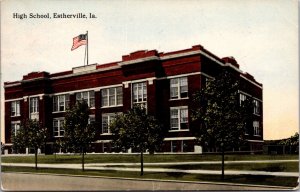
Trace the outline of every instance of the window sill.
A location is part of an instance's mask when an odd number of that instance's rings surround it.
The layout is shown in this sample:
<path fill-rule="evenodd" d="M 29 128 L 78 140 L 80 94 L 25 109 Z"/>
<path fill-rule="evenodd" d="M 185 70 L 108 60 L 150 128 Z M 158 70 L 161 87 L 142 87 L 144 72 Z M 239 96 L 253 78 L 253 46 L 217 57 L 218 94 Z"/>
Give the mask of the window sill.
<path fill-rule="evenodd" d="M 20 117 L 21 117 L 21 115 L 17 115 L 15 116 L 11 116 L 11 118 Z"/>
<path fill-rule="evenodd" d="M 65 136 L 54 136 L 54 138 L 63 138 Z"/>
<path fill-rule="evenodd" d="M 99 134 L 104 136 L 107 135 L 112 135 L 112 133 L 101 133 L 103 134 Z"/>
<path fill-rule="evenodd" d="M 169 132 L 186 132 L 190 130 L 188 129 L 182 129 L 178 130 L 169 130 Z"/>
<path fill-rule="evenodd" d="M 184 97 L 186 98 L 179 98 L 169 99 L 169 101 L 183 100 L 188 99 L 190 98 L 188 97 Z"/>
<path fill-rule="evenodd" d="M 252 136 L 261 137 L 261 135 L 260 135 L 254 135 Z"/>
<path fill-rule="evenodd" d="M 54 111 L 52 113 L 54 114 L 59 113 L 63 113 L 67 111 Z"/>
<path fill-rule="evenodd" d="M 109 108 L 122 107 L 123 107 L 123 103 L 122 105 L 118 105 L 110 106 L 104 106 L 100 108 L 102 109 Z"/>

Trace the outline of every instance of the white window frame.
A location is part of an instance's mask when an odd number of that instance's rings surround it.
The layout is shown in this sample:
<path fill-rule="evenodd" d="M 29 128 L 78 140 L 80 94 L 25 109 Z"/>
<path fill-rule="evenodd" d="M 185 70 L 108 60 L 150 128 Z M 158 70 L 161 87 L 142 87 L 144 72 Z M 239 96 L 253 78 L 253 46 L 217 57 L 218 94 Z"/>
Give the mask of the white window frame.
<path fill-rule="evenodd" d="M 20 121 L 12 121 L 11 124 L 11 132 L 12 130 L 11 134 L 15 136 L 17 135 L 17 132 L 20 128 Z"/>
<path fill-rule="evenodd" d="M 29 107 L 30 119 L 34 119 L 39 120 L 39 97 L 30 97 L 29 100 Z"/>
<path fill-rule="evenodd" d="M 76 95 L 76 101 L 86 100 L 84 98 L 84 94 L 87 93 L 87 99 L 86 97 L 88 105 L 88 106 L 92 108 L 95 108 L 95 91 L 93 90 L 89 90 L 91 91 L 87 91 L 77 92 Z M 92 93 L 94 94 L 91 94 Z"/>
<path fill-rule="evenodd" d="M 141 105 L 147 109 L 147 102 L 148 98 L 147 93 L 147 81 L 142 81 L 144 82 L 140 82 L 132 83 L 132 92 L 131 90 L 132 96 L 132 104 L 137 104 Z M 136 102 L 135 100 L 136 98 Z"/>
<path fill-rule="evenodd" d="M 115 118 L 116 114 L 114 113 L 103 113 L 102 116 L 101 132 L 101 135 L 111 135 L 110 128 L 109 128 L 111 121 Z M 104 127 L 104 118 L 107 118 L 107 122 L 106 125 L 107 123 L 107 128 Z M 107 131 L 105 130 L 105 133 L 104 130 L 104 129 L 108 129 L 107 130 Z"/>
<path fill-rule="evenodd" d="M 60 137 L 64 137 L 64 135 L 65 131 L 63 126 L 65 118 L 63 117 L 59 117 L 61 118 L 54 118 L 52 122 L 53 124 L 53 137 L 57 138 Z M 57 132 L 56 130 L 56 126 L 54 124 L 55 121 L 57 121 Z M 63 131 L 63 135 L 62 136 L 61 131 Z M 56 132 L 57 134 L 57 135 L 55 134 Z"/>
<path fill-rule="evenodd" d="M 30 107 L 29 105 L 30 109 L 30 113 L 39 113 L 39 97 L 31 97 L 30 99 L 29 97 Z"/>
<path fill-rule="evenodd" d="M 253 112 L 255 115 L 260 115 L 260 102 L 258 100 L 254 99 L 253 102 L 254 105 Z"/>
<path fill-rule="evenodd" d="M 169 132 L 180 131 L 189 131 L 188 124 L 189 126 L 189 117 L 188 106 L 181 106 L 179 107 L 171 107 L 170 110 L 170 128 Z M 172 127 L 172 119 L 177 119 L 177 127 Z M 187 128 L 182 128 L 181 125 L 182 123 L 186 123 L 187 124 Z M 172 111 L 177 111 L 177 115 L 172 114 Z M 186 113 L 186 117 L 182 117 L 185 113 Z M 186 122 L 184 119 L 182 118 L 186 118 Z M 184 110 L 185 112 L 183 112 Z"/>
<path fill-rule="evenodd" d="M 20 101 L 19 100 L 17 101 L 12 101 L 11 104 L 11 117 L 21 116 L 20 115 Z"/>
<path fill-rule="evenodd" d="M 245 100 L 246 102 L 247 96 L 245 94 L 241 93 L 240 94 L 240 107 Z"/>
<path fill-rule="evenodd" d="M 61 95 L 54 95 L 53 98 L 53 112 L 65 112 L 67 107 L 69 106 L 70 99 L 69 96 L 70 98 L 69 94 L 63 94 Z M 60 110 L 60 104 L 63 103 L 63 110 Z"/>
<path fill-rule="evenodd" d="M 118 87 L 114 87 L 106 88 L 101 90 L 101 106 L 102 108 L 109 107 L 123 106 L 123 87 L 121 86 L 116 86 Z M 118 89 L 122 90 L 121 91 L 121 94 L 118 94 Z M 113 97 L 113 102 L 111 102 L 110 98 Z M 119 98 L 121 102 L 119 103 L 118 104 Z M 113 90 L 113 93 L 111 93 L 111 90 Z M 104 102 L 105 101 L 107 102 Z"/>
<path fill-rule="evenodd" d="M 94 122 L 95 122 L 95 115 L 89 115 L 88 124 L 90 124 Z"/>
<path fill-rule="evenodd" d="M 260 125 L 259 121 L 253 121 L 253 135 L 256 136 L 261 136 L 260 129 Z"/>
<path fill-rule="evenodd" d="M 170 98 L 171 100 L 176 99 L 187 99 L 188 97 L 188 77 L 186 76 L 184 77 L 174 78 L 170 79 Z M 183 93 L 186 93 L 186 96 L 182 96 Z M 186 87 L 186 90 L 184 90 L 184 87 Z M 184 84 L 182 83 L 185 82 Z"/>

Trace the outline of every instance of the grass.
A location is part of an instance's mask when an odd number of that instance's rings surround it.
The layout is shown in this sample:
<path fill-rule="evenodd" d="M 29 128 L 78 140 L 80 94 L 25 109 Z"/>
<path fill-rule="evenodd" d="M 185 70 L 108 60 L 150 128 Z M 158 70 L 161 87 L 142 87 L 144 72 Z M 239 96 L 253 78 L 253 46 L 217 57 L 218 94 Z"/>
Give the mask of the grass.
<path fill-rule="evenodd" d="M 201 181 L 222 181 L 219 175 L 192 174 L 180 173 L 158 173 L 146 172 L 142 178 L 139 172 L 113 171 L 109 170 L 103 171 L 90 170 L 82 172 L 81 170 L 71 169 L 60 169 L 40 168 L 36 171 L 34 168 L 24 167 L 10 167 L 2 166 L 2 171 L 19 172 L 29 172 L 65 174 L 80 175 L 105 176 L 114 177 L 139 178 L 159 179 L 168 180 Z M 225 182 L 235 183 L 256 184 L 294 187 L 297 186 L 297 177 L 284 177 L 252 175 L 225 175 Z M 299 162 L 274 162 L 272 163 L 253 163 L 225 164 L 225 170 L 246 170 L 269 171 L 298 172 L 299 170 Z M 146 154 L 144 157 L 144 163 L 167 162 L 186 162 L 217 161 L 221 161 L 221 155 L 177 154 L 160 154 L 150 155 Z M 85 163 L 140 163 L 140 154 L 89 154 L 85 156 Z M 298 160 L 298 155 L 225 155 L 225 161 L 254 160 Z M 81 163 L 81 156 L 79 155 L 69 154 L 71 155 L 43 155 L 38 155 L 38 163 L 47 163 L 52 164 L 67 163 L 71 164 L 77 163 Z M 221 169 L 220 164 L 211 164 L 193 165 L 189 164 L 187 165 L 145 165 L 145 167 L 158 167 L 180 169 L 202 169 L 219 170 Z M 34 156 L 2 156 L 1 161 L 5 163 L 34 163 Z M 127 165 L 123 167 L 139 167 L 139 165 L 127 166 Z"/>
<path fill-rule="evenodd" d="M 140 176 L 139 172 L 114 171 L 96 171 L 90 170 L 84 171 L 73 169 L 58 169 L 40 168 L 36 171 L 34 168 L 24 167 L 10 167 L 2 166 L 2 172 L 22 172 L 45 173 L 60 174 L 83 175 L 99 176 L 116 177 L 120 177 L 142 179 L 151 179 L 172 180 L 195 181 L 213 181 L 217 182 L 238 183 L 248 184 L 265 185 L 281 186 L 290 187 L 297 187 L 297 178 L 293 177 L 287 177 L 265 176 L 242 175 L 234 176 L 230 175 L 225 175 L 225 180 L 223 181 L 221 180 L 220 175 L 191 174 L 179 173 L 175 173 L 145 172 L 144 176 Z"/>
<path fill-rule="evenodd" d="M 221 155 L 214 155 L 184 154 L 179 155 L 177 154 L 160 154 L 150 155 L 146 154 L 144 157 L 144 161 L 145 163 L 149 162 L 153 163 L 158 162 L 182 162 L 197 161 L 195 162 L 204 161 L 221 161 Z M 139 154 L 87 154 L 85 157 L 85 163 L 140 163 L 140 158 Z M 299 159 L 298 155 L 225 155 L 225 160 L 235 161 L 240 160 L 271 160 L 294 159 Z M 81 155 L 76 155 L 71 154 L 69 155 L 52 155 L 38 155 L 38 163 L 50 163 L 48 164 L 57 163 L 81 163 Z M 7 163 L 34 163 L 34 156 L 5 156 L 1 158 L 2 162 Z"/>
<path fill-rule="evenodd" d="M 299 163 L 297 162 L 278 162 L 274 163 L 258 163 L 248 164 L 244 163 L 238 164 L 225 164 L 225 170 L 243 170 L 260 171 L 281 172 L 298 172 L 299 170 Z M 144 165 L 144 167 L 150 168 L 168 168 L 172 169 L 191 170 L 196 170 L 200 169 L 207 170 L 221 170 L 221 164 L 198 164 L 194 165 L 190 164 L 191 165 Z M 140 167 L 140 165 L 108 165 L 104 167 L 130 167 L 134 168 L 136 167 Z"/>

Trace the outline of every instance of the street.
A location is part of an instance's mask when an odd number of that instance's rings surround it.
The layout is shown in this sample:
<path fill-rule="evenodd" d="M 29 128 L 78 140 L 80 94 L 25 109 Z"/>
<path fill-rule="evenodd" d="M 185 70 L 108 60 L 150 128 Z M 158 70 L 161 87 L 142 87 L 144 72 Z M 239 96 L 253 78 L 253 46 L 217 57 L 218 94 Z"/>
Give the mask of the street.
<path fill-rule="evenodd" d="M 138 180 L 127 179 L 107 178 L 96 177 L 80 176 L 52 175 L 41 174 L 15 173 L 1 173 L 2 189 L 7 190 L 25 190 L 29 191 L 36 190 L 40 191 L 43 190 L 53 190 L 57 191 L 68 190 L 68 191 L 73 190 L 244 190 L 270 190 L 291 189 L 289 188 L 275 188 L 263 186 L 254 186 L 242 185 L 209 183 L 181 182 L 168 181 Z"/>

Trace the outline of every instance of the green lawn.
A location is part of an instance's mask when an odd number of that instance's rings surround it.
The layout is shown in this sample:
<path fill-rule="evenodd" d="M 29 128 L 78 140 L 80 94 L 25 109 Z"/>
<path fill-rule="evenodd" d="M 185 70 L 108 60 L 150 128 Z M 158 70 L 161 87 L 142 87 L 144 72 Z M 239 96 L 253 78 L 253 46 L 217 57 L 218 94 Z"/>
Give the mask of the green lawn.
<path fill-rule="evenodd" d="M 282 162 L 276 163 L 278 162 L 274 163 L 256 163 L 250 164 L 246 163 L 236 164 L 225 164 L 225 170 L 243 170 L 260 171 L 281 172 L 299 172 L 299 163 L 297 162 Z M 221 164 L 198 164 L 194 165 L 144 165 L 144 167 L 150 168 L 168 168 L 173 169 L 192 170 L 196 170 L 200 169 L 205 170 L 221 170 Z M 140 165 L 109 165 L 105 167 L 134 167 L 132 168 L 140 167 Z"/>
<path fill-rule="evenodd" d="M 153 163 L 156 162 L 182 162 L 197 161 L 195 162 L 202 161 L 221 161 L 221 155 L 208 155 L 186 154 L 160 154 L 150 155 L 146 154 L 144 157 L 144 162 L 149 162 Z M 88 163 L 136 163 L 140 162 L 140 156 L 137 154 L 89 154 L 85 156 L 85 162 Z M 291 159 L 299 159 L 298 155 L 226 155 L 224 160 L 230 160 L 232 161 L 237 160 L 268 160 Z M 54 155 L 38 155 L 38 163 L 81 163 L 81 155 L 76 155 L 70 154 L 72 155 L 56 155 L 56 159 Z M 2 162 L 7 163 L 34 163 L 34 156 L 6 156 L 1 158 Z"/>
<path fill-rule="evenodd" d="M 102 171 L 90 170 L 82 172 L 81 170 L 71 169 L 52 169 L 40 168 L 36 171 L 34 168 L 18 167 L 10 167 L 2 166 L 2 171 L 32 172 L 45 173 L 71 174 L 76 175 L 84 175 L 103 176 L 116 177 L 137 178 L 148 178 L 155 179 L 176 180 L 199 181 L 220 181 L 220 175 L 191 174 L 179 173 L 154 173 L 146 172 L 144 176 L 141 177 L 139 172 L 113 171 Z M 297 178 L 295 177 L 257 176 L 251 175 L 225 175 L 225 182 L 235 183 L 256 184 L 295 187 L 297 184 Z M 253 163 L 225 164 L 225 170 L 246 170 L 269 171 L 299 172 L 299 162 L 281 162 L 279 163 Z M 144 162 L 148 163 L 163 162 L 192 162 L 211 161 L 221 161 L 221 155 L 208 155 L 186 154 L 178 154 L 150 155 L 146 154 L 144 157 Z M 136 154 L 88 154 L 85 158 L 85 163 L 140 163 L 140 156 Z M 269 160 L 298 159 L 298 155 L 225 155 L 225 161 L 250 160 Z M 45 155 L 38 155 L 38 163 L 48 163 L 52 164 L 59 163 L 81 163 L 81 155 L 70 155 Z M 145 165 L 145 167 L 159 167 L 179 169 L 202 169 L 219 170 L 221 169 L 220 164 L 189 165 Z M 7 163 L 34 163 L 34 156 L 8 156 L 4 157 L 1 157 L 2 162 Z M 138 165 L 136 166 L 125 166 L 128 167 L 139 167 Z"/>
<path fill-rule="evenodd" d="M 144 176 L 140 176 L 139 172 L 114 171 L 96 171 L 90 170 L 84 171 L 72 169 L 52 169 L 40 168 L 36 171 L 34 168 L 20 167 L 8 167 L 2 166 L 2 172 L 22 172 L 45 173 L 62 174 L 81 175 L 102 176 L 115 177 L 136 178 L 141 179 L 146 178 L 151 179 L 172 180 L 195 181 L 213 181 L 218 182 L 237 183 L 263 185 L 284 186 L 293 188 L 297 186 L 297 177 L 287 177 L 265 176 L 242 175 L 234 176 L 230 175 L 225 175 L 225 180 L 223 181 L 221 180 L 220 175 L 191 174 L 179 173 L 161 173 L 159 172 L 155 173 L 145 172 Z"/>

